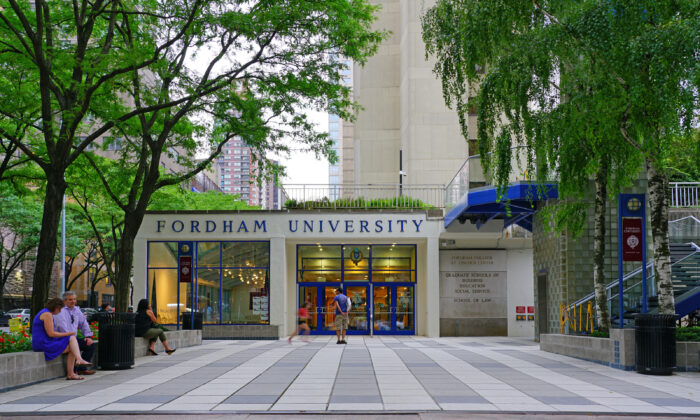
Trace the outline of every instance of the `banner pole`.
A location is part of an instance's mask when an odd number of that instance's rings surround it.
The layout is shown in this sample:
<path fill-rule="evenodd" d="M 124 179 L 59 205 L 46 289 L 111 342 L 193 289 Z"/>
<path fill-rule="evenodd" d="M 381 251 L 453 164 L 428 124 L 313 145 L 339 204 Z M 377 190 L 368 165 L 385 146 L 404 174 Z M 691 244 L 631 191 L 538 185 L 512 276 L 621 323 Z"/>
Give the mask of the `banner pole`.
<path fill-rule="evenodd" d="M 623 288 L 623 247 L 622 243 L 623 239 L 622 224 L 622 215 L 623 203 L 622 196 L 621 193 L 618 197 L 618 274 L 619 278 L 618 282 L 619 318 L 619 327 L 620 329 L 624 328 L 623 311 L 624 313 Z"/>
<path fill-rule="evenodd" d="M 642 313 L 647 313 L 647 245 L 646 222 L 646 193 L 641 201 L 642 213 L 642 236 L 641 240 L 642 250 Z"/>

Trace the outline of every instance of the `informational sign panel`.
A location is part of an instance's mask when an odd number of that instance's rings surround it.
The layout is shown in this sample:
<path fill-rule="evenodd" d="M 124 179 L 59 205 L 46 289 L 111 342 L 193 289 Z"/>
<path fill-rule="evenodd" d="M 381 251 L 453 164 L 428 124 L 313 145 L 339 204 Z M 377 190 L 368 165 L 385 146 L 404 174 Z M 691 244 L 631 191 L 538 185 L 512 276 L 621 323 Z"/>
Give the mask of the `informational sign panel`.
<path fill-rule="evenodd" d="M 457 250 L 455 251 L 440 251 L 440 320 L 450 331 L 442 331 L 442 335 L 452 335 L 451 325 L 456 325 L 454 335 L 505 335 L 502 328 L 507 328 L 507 305 L 506 251 L 496 250 Z"/>
<path fill-rule="evenodd" d="M 643 243 L 642 220 L 641 218 L 623 218 L 622 227 L 622 234 L 623 238 L 622 242 L 623 254 L 622 252 L 623 261 L 642 261 L 643 257 Z"/>

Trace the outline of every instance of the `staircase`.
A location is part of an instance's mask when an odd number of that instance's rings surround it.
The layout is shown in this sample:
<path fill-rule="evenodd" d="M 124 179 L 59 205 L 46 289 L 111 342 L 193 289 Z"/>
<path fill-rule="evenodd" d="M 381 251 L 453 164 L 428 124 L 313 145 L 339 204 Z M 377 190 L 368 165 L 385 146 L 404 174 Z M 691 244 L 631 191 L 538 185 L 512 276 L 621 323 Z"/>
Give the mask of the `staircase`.
<path fill-rule="evenodd" d="M 672 269 L 672 275 L 676 312 L 679 317 L 683 317 L 700 308 L 700 247 L 692 242 L 687 243 L 675 243 L 670 245 Z M 624 288 L 624 297 L 626 311 L 622 316 L 627 320 L 632 320 L 635 313 L 641 312 L 641 267 L 625 276 L 623 280 Z M 606 286 L 608 297 L 608 305 L 612 320 L 619 319 L 618 310 L 618 280 L 614 280 Z M 653 276 L 652 264 L 650 262 L 647 267 L 648 273 L 647 283 L 648 287 L 647 312 L 652 313 L 658 312 L 658 299 L 653 288 L 655 284 Z M 586 305 L 588 301 L 594 300 L 594 293 L 585 296 L 569 306 L 569 311 L 581 305 Z"/>
<path fill-rule="evenodd" d="M 676 313 L 681 317 L 687 315 L 700 308 L 700 249 L 693 242 L 686 244 L 671 244 L 671 250 L 672 264 L 675 256 L 677 262 L 672 267 L 674 294 L 676 309 Z"/>

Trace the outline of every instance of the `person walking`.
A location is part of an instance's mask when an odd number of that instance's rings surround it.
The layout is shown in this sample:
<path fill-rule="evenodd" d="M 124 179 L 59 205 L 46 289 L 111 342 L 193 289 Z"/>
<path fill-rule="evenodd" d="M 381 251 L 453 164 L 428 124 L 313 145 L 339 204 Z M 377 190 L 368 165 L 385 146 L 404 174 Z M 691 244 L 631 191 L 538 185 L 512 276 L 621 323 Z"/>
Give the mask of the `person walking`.
<path fill-rule="evenodd" d="M 337 336 L 337 344 L 348 344 L 345 340 L 346 332 L 349 325 L 349 320 L 350 300 L 347 296 L 343 294 L 343 289 L 340 287 L 335 290 L 336 295 L 334 299 L 335 313 L 335 318 L 334 322 Z"/>
<path fill-rule="evenodd" d="M 288 342 L 291 344 L 293 337 L 301 333 L 302 330 L 304 330 L 307 337 L 301 337 L 304 342 L 309 342 L 308 336 L 310 333 L 310 329 L 308 325 L 309 316 L 309 312 L 311 308 L 311 303 L 307 300 L 302 307 L 298 311 L 298 326 L 294 333 L 289 337 Z"/>

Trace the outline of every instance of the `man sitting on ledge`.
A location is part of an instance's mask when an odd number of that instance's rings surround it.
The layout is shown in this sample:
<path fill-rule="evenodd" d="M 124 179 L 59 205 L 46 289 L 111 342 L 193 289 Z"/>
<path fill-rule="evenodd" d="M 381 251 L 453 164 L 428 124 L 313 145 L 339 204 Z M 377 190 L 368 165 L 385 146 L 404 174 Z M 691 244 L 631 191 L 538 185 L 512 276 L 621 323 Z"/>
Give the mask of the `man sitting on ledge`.
<path fill-rule="evenodd" d="M 82 357 L 86 362 L 91 362 L 94 352 L 93 334 L 86 319 L 76 304 L 77 299 L 75 293 L 71 291 L 67 291 L 62 295 L 64 306 L 59 314 L 54 316 L 54 327 L 57 332 L 76 332 L 80 328 L 84 338 L 78 338 L 78 342 Z M 96 373 L 95 370 L 91 370 L 85 367 L 76 367 L 78 375 L 91 375 Z"/>

